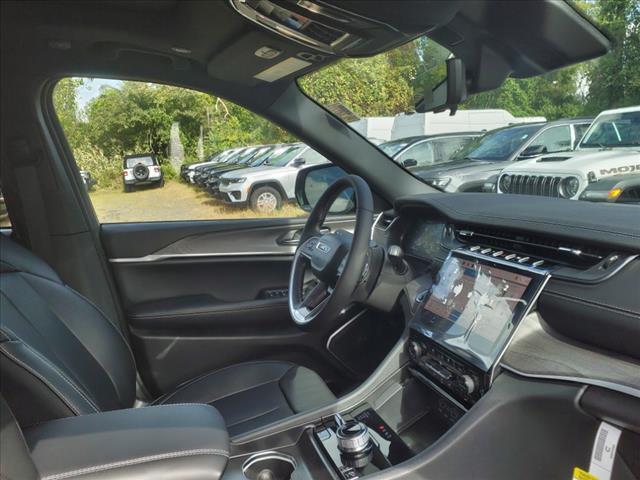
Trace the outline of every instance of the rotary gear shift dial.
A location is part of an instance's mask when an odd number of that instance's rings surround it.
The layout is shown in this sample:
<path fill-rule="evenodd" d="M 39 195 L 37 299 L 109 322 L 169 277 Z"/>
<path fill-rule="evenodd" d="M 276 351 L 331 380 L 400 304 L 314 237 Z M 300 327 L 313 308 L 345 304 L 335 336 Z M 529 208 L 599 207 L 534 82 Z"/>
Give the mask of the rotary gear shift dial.
<path fill-rule="evenodd" d="M 370 437 L 368 427 L 364 424 L 355 420 L 351 420 L 345 421 L 341 416 L 336 415 L 335 419 L 337 424 L 336 433 L 339 449 L 343 454 L 354 455 L 364 454 L 368 452 L 372 446 Z"/>

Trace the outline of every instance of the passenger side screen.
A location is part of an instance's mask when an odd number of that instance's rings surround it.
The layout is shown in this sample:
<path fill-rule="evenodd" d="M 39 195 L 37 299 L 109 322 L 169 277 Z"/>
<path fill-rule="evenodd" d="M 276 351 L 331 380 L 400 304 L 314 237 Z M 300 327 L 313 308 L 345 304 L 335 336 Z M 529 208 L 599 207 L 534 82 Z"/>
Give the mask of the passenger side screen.
<path fill-rule="evenodd" d="M 424 335 L 483 370 L 489 371 L 501 355 L 519 322 L 527 312 L 546 281 L 547 276 L 544 272 L 489 260 L 464 252 L 453 252 L 444 263 L 425 303 L 417 325 Z"/>

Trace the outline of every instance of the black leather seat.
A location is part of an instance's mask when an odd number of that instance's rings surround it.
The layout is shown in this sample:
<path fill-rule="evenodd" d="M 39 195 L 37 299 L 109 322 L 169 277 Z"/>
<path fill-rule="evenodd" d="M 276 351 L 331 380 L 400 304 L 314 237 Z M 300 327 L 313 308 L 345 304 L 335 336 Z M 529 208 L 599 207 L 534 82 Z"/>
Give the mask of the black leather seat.
<path fill-rule="evenodd" d="M 0 358 L 1 390 L 21 425 L 26 426 L 50 419 L 132 407 L 135 400 L 135 382 L 136 372 L 133 354 L 119 329 L 94 305 L 61 281 L 59 277 L 46 263 L 4 235 L 0 235 L 0 310 Z M 239 364 L 208 373 L 185 383 L 157 400 L 154 404 L 181 403 L 205 403 L 213 405 L 221 411 L 232 436 L 334 401 L 335 397 L 317 374 L 309 369 L 284 362 L 264 361 Z"/>

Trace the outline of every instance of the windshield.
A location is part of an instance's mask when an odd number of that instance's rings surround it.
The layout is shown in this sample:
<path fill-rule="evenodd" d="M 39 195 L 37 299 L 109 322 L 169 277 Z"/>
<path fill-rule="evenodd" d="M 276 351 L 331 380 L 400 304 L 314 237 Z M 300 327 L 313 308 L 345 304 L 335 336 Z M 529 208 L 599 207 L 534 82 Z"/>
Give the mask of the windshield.
<path fill-rule="evenodd" d="M 421 113 L 416 110 L 420 99 L 432 96 L 433 89 L 446 80 L 447 60 L 457 55 L 427 36 L 420 37 L 394 49 L 366 58 L 345 58 L 298 78 L 298 85 L 303 92 L 373 145 L 399 168 L 433 188 L 449 193 L 468 192 L 507 193 L 554 196 L 570 199 L 618 203 L 616 195 L 625 198 L 623 191 L 612 185 L 611 196 L 590 194 L 599 180 L 616 172 L 633 175 L 628 166 L 637 164 L 637 149 L 640 145 L 640 85 L 634 80 L 640 77 L 640 11 L 633 0 L 589 0 L 575 4 L 614 36 L 612 51 L 597 59 L 528 78 L 508 78 L 498 88 L 477 93 L 470 92 L 456 110 Z M 603 155 L 582 165 L 567 161 L 580 154 L 579 149 L 621 149 L 614 155 Z M 553 178 L 555 183 L 562 181 L 562 187 L 549 192 L 539 178 Z M 522 183 L 511 189 L 511 175 Z M 471 91 L 478 79 L 466 78 Z M 507 178 L 501 190 L 499 179 L 505 174 Z M 455 135 L 466 136 L 465 140 L 450 140 Z M 586 131 L 594 117 L 598 121 Z M 426 137 L 431 139 L 427 142 L 419 142 Z"/>
<path fill-rule="evenodd" d="M 640 146 L 640 110 L 628 112 L 606 114 L 598 117 L 581 142 L 579 148 L 593 148 L 636 147 Z"/>
<path fill-rule="evenodd" d="M 519 150 L 531 137 L 535 133 L 540 129 L 539 125 L 528 125 L 524 126 L 513 127 L 489 133 L 471 142 L 465 147 L 451 157 L 452 160 L 500 161 L 509 160 L 511 156 Z"/>
<path fill-rule="evenodd" d="M 142 164 L 146 166 L 152 166 L 154 165 L 154 161 L 152 157 L 148 156 L 144 157 L 134 157 L 126 159 L 126 168 L 131 168 L 135 166 L 135 165 Z"/>
<path fill-rule="evenodd" d="M 275 154 L 265 162 L 265 165 L 279 167 L 287 165 L 291 160 L 295 159 L 296 156 L 302 152 L 303 146 L 290 146 L 282 151 L 277 155 Z"/>

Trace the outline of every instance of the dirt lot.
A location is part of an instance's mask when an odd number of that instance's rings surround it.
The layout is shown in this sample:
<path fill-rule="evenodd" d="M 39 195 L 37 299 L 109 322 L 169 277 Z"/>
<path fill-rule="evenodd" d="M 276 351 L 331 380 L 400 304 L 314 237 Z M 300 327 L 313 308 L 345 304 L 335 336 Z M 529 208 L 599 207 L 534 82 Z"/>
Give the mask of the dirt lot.
<path fill-rule="evenodd" d="M 294 204 L 286 205 L 280 210 L 273 214 L 258 214 L 250 209 L 228 206 L 213 198 L 209 194 L 194 187 L 177 181 L 167 181 L 163 188 L 145 188 L 129 193 L 125 193 L 121 190 L 98 190 L 89 193 L 100 223 L 108 223 L 149 221 L 202 220 L 268 217 L 293 217 L 307 215 Z"/>

